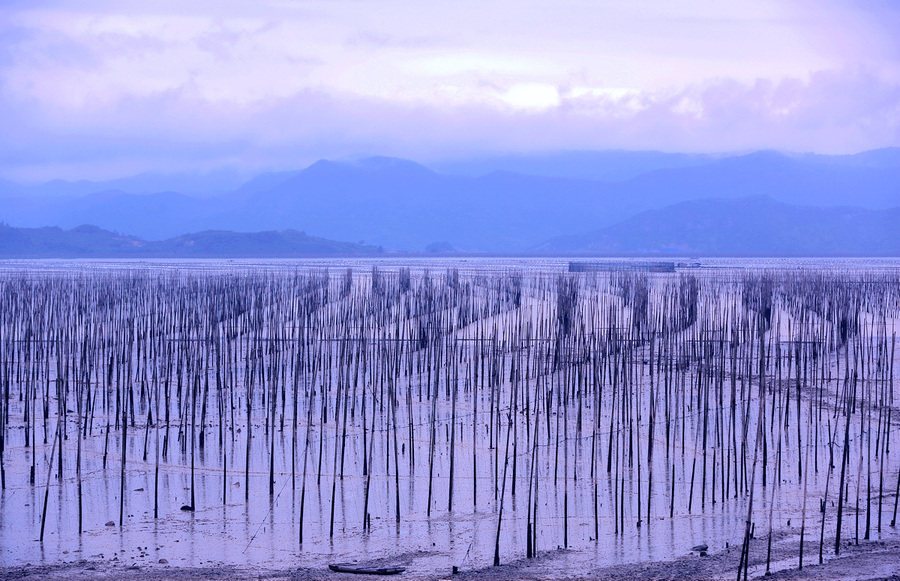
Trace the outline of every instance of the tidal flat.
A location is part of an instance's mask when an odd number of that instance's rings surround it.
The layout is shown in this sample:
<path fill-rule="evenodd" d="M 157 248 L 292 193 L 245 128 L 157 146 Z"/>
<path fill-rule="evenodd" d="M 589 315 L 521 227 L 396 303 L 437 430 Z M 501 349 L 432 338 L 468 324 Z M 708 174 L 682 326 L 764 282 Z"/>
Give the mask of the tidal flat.
<path fill-rule="evenodd" d="M 656 272 L 640 260 L 605 261 L 594 269 L 571 273 L 567 259 L 404 259 L 331 261 L 7 261 L 0 265 L 0 578 L 283 579 L 349 577 L 327 571 L 328 563 L 350 562 L 405 566 L 404 578 L 462 578 L 733 578 L 771 573 L 775 578 L 878 578 L 898 573 L 896 523 L 900 482 L 895 367 L 900 296 L 900 262 L 892 260 L 675 260 L 674 272 Z"/>

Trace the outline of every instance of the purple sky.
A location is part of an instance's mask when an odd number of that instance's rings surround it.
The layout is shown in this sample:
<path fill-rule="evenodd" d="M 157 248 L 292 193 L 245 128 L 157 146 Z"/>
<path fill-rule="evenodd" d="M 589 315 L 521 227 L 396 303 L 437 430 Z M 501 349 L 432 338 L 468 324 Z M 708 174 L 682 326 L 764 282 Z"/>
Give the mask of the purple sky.
<path fill-rule="evenodd" d="M 245 0 L 43 1 L 6 0 L 0 7 L 0 177 L 21 180 L 109 178 L 145 171 L 206 171 L 225 166 L 243 171 L 300 167 L 317 159 L 368 154 L 397 155 L 425 162 L 494 153 L 572 149 L 654 149 L 699 152 L 740 151 L 765 148 L 840 154 L 900 144 L 900 2 L 881 0 L 682 0 L 678 2 L 655 0 L 347 0 L 250 2 Z"/>

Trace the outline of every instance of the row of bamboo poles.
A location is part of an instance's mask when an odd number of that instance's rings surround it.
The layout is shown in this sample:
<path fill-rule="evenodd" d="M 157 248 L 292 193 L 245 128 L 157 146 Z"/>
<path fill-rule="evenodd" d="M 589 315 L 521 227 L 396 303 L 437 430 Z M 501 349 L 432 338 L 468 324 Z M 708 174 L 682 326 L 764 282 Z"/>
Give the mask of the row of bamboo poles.
<path fill-rule="evenodd" d="M 130 464 L 154 466 L 154 518 L 160 518 L 159 474 L 174 465 L 190 471 L 190 510 L 231 502 L 228 478 L 242 477 L 245 503 L 256 493 L 276 494 L 276 482 L 288 482 L 299 497 L 298 544 L 302 551 L 310 487 L 326 492 L 329 535 L 342 534 L 341 498 L 345 476 L 359 481 L 358 531 L 370 532 L 373 511 L 387 505 L 396 524 L 408 516 L 489 508 L 496 519 L 495 565 L 506 527 L 524 527 L 525 557 L 545 548 L 570 546 L 576 498 L 589 497 L 594 542 L 611 527 L 617 536 L 661 518 L 676 519 L 725 503 L 737 503 L 745 517 L 734 525 L 743 535 L 738 577 L 748 575 L 750 543 L 760 525 L 768 529 L 768 544 L 786 516 L 800 522 L 798 567 L 812 542 L 821 563 L 827 542 L 838 553 L 851 516 L 855 542 L 896 523 L 900 458 L 890 450 L 896 427 L 894 380 L 900 277 L 894 271 L 697 271 L 689 274 L 508 272 L 448 270 L 438 274 L 373 268 L 366 272 L 313 270 L 192 275 L 151 271 L 38 275 L 5 274 L 0 283 L 0 485 L 13 476 L 44 490 L 40 534 L 43 541 L 50 485 L 76 486 L 77 520 L 64 526 L 82 534 L 85 478 L 119 481 L 118 526 L 125 526 Z M 197 464 L 221 473 L 221 498 L 195 494 Z M 85 475 L 85 446 L 97 451 L 102 466 Z M 267 489 L 251 491 L 251 472 L 267 471 Z M 411 480 L 428 493 L 401 501 Z"/>

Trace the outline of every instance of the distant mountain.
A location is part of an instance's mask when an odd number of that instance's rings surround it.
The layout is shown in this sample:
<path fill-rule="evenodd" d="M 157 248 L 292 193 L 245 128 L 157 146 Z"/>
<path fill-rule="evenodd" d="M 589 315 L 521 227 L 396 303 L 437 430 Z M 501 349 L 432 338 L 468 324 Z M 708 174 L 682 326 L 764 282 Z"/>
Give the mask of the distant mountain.
<path fill-rule="evenodd" d="M 132 255 L 141 251 L 146 244 L 136 238 L 99 229 L 93 226 L 84 225 L 70 230 L 63 230 L 57 227 L 31 228 L 15 228 L 0 223 L 0 258 L 52 257 L 56 258 L 79 257 L 108 257 Z"/>
<path fill-rule="evenodd" d="M 298 230 L 328 239 L 360 241 L 406 251 L 421 251 L 439 241 L 461 251 L 520 252 L 551 238 L 608 227 L 638 213 L 687 201 L 708 198 L 733 199 L 764 195 L 783 203 L 814 207 L 856 206 L 873 210 L 900 206 L 900 149 L 886 149 L 849 156 L 789 155 L 766 151 L 720 158 L 651 152 L 606 152 L 607 160 L 618 160 L 623 168 L 657 168 L 623 181 L 609 182 L 498 171 L 475 177 L 441 174 L 409 160 L 379 157 L 352 162 L 319 161 L 300 171 L 262 174 L 229 193 L 206 199 L 173 192 L 142 195 L 114 190 L 60 199 L 27 195 L 9 195 L 0 201 L 0 220 L 24 228 L 51 224 L 68 229 L 87 222 L 109 230 L 126 232 L 150 240 L 163 240 L 189 232 L 220 230 L 243 232 Z"/>
<path fill-rule="evenodd" d="M 270 231 L 247 233 L 241 233 L 226 231 L 205 231 L 181 236 L 160 242 L 150 243 L 150 247 L 154 248 L 162 255 L 176 257 L 242 257 L 253 258 L 340 255 L 371 255 L 383 252 L 382 247 L 316 238 L 294 230 L 285 230 L 280 232 Z"/>
<path fill-rule="evenodd" d="M 101 181 L 80 180 L 76 181 L 54 180 L 44 183 L 29 185 L 18 184 L 7 180 L 0 180 L 0 197 L 14 195 L 43 196 L 59 198 L 76 197 L 110 191 L 118 191 L 131 194 L 149 194 L 163 192 L 178 192 L 187 196 L 207 197 L 231 192 L 242 185 L 247 179 L 244 175 L 234 169 L 222 168 L 211 172 L 178 172 L 174 173 L 154 172 L 144 172 L 133 176 Z"/>
<path fill-rule="evenodd" d="M 254 258 L 338 255 L 368 255 L 380 253 L 381 248 L 312 237 L 297 231 L 242 233 L 219 231 L 206 231 L 157 242 L 147 241 L 131 236 L 119 234 L 88 225 L 83 225 L 70 230 L 63 230 L 57 227 L 31 228 L 16 228 L 0 224 L 0 258 L 131 258 L 210 257 L 231 258 L 250 257 Z"/>
<path fill-rule="evenodd" d="M 593 254 L 602 255 L 647 254 L 831 256 L 900 256 L 900 207 L 886 210 L 869 210 L 851 207 L 822 208 L 804 207 L 781 203 L 763 195 L 748 198 L 695 200 L 641 213 L 613 225 L 584 234 L 555 237 L 527 251 L 542 254 Z M 0 224 L 0 258 L 193 258 L 205 257 L 234 258 L 371 255 L 383 252 L 381 247 L 316 238 L 294 230 L 241 233 L 217 230 L 204 231 L 158 241 L 149 241 L 87 225 L 65 230 L 56 227 L 16 228 Z M 426 253 L 461 252 L 445 241 L 437 241 L 427 246 Z"/>
<path fill-rule="evenodd" d="M 571 151 L 485 156 L 439 162 L 428 164 L 433 170 L 443 174 L 477 177 L 500 171 L 547 177 L 613 182 L 626 181 L 655 171 L 706 166 L 725 159 L 742 157 L 748 154 L 693 154 L 646 151 L 611 150 L 603 151 L 577 151 Z M 886 148 L 849 155 L 777 154 L 806 164 L 878 168 L 900 168 L 900 148 Z"/>
<path fill-rule="evenodd" d="M 660 209 L 647 211 L 614 225 L 582 235 L 555 238 L 535 247 L 533 251 L 550 254 L 647 254 L 758 255 L 853 256 L 900 256 L 900 207 L 886 210 L 867 210 L 853 207 L 821 208 L 803 207 L 779 203 L 764 195 L 734 200 L 713 199 L 686 202 Z"/>
<path fill-rule="evenodd" d="M 242 229 L 301 227 L 317 233 L 327 232 L 330 238 L 373 241 L 388 247 L 418 251 L 435 242 L 446 242 L 463 251 L 518 251 L 544 238 L 594 226 L 598 217 L 607 214 L 610 220 L 629 216 L 628 204 L 617 204 L 607 198 L 599 185 L 592 182 L 525 176 L 509 173 L 498 173 L 479 178 L 444 177 L 410 161 L 388 158 L 373 158 L 357 164 L 319 161 L 286 182 L 245 200 L 239 213 Z M 233 228 L 229 222 L 220 222 L 215 226 Z"/>
<path fill-rule="evenodd" d="M 760 151 L 741 156 L 726 158 L 708 165 L 652 172 L 617 185 L 621 196 L 638 197 L 650 208 L 660 207 L 677 202 L 703 198 L 736 198 L 761 195 L 766 195 L 778 201 L 805 206 L 835 206 L 850 205 L 874 209 L 900 206 L 900 165 L 855 163 L 841 155 L 837 159 L 827 156 L 790 156 L 771 151 Z"/>
<path fill-rule="evenodd" d="M 266 191 L 275 187 L 295 177 L 301 173 L 301 169 L 296 171 L 270 172 L 261 174 L 254 177 L 223 198 L 230 200 L 245 200 L 249 197 Z"/>
<path fill-rule="evenodd" d="M 32 196 L 19 196 L 4 199 L 0 208 L 0 220 L 15 226 L 37 228 L 47 225 L 71 228 L 88 223 L 110 230 L 126 232 L 143 238 L 160 239 L 207 228 L 203 222 L 221 206 L 210 200 L 202 200 L 172 192 L 143 195 L 131 194 L 119 191 L 105 191 L 74 198 L 54 199 Z"/>
<path fill-rule="evenodd" d="M 630 151 L 620 150 L 598 151 L 577 151 L 571 151 L 477 157 L 428 164 L 432 169 L 443 174 L 478 177 L 500 171 L 547 177 L 610 182 L 619 182 L 662 169 L 672 169 L 710 164 L 724 156 L 701 154 L 668 153 L 657 151 Z"/>
<path fill-rule="evenodd" d="M 828 164 L 861 167 L 884 168 L 900 168 L 900 148 L 894 147 L 865 151 L 860 153 L 847 155 L 835 155 L 831 156 L 825 155 L 806 154 L 797 156 L 802 160 L 822 164 Z"/>

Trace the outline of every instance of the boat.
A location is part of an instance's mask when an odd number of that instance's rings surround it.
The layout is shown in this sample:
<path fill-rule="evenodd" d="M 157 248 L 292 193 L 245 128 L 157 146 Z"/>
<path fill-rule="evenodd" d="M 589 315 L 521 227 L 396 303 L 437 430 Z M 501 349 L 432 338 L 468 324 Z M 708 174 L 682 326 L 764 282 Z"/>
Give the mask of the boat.
<path fill-rule="evenodd" d="M 359 574 L 382 575 L 392 575 L 401 573 L 405 571 L 405 567 L 382 567 L 359 565 L 344 563 L 329 564 L 329 569 L 335 572 L 339 572 Z"/>

